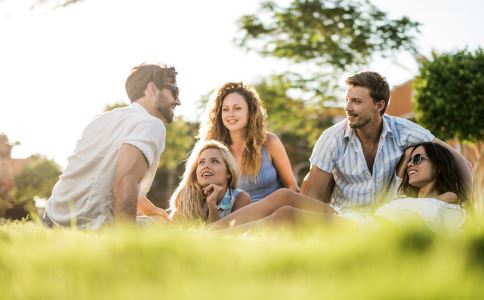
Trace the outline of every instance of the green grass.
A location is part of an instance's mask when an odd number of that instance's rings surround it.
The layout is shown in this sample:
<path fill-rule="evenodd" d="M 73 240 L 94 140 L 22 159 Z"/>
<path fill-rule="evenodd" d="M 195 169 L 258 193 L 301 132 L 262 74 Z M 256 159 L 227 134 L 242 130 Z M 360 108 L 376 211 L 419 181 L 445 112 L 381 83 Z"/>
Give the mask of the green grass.
<path fill-rule="evenodd" d="M 249 235 L 207 232 L 201 229 L 186 229 L 163 226 L 154 226 L 145 228 L 127 227 L 110 228 L 96 232 L 85 232 L 74 230 L 47 230 L 34 223 L 8 223 L 0 226 L 0 299 L 229 299 L 466 299 L 479 299 L 484 293 L 484 236 L 479 224 L 471 222 L 460 234 L 451 237 L 434 234 L 416 225 L 403 228 L 386 227 L 362 231 L 347 226 L 314 227 L 253 233 Z"/>

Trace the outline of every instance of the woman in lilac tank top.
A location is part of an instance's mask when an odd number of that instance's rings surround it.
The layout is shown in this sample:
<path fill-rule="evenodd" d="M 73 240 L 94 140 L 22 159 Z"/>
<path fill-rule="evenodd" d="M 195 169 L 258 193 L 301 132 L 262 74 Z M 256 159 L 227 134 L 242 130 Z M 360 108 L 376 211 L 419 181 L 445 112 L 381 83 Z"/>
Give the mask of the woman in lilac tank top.
<path fill-rule="evenodd" d="M 201 124 L 199 138 L 203 140 L 208 139 L 218 140 L 228 145 L 235 159 L 241 174 L 238 188 L 248 192 L 251 197 L 252 201 L 258 201 L 280 188 L 284 187 L 296 192 L 299 190 L 295 177 L 292 171 L 289 159 L 282 143 L 276 135 L 266 131 L 266 113 L 261 101 L 255 89 L 241 82 L 228 82 L 218 89 L 215 96 L 211 98 L 207 115 Z"/>

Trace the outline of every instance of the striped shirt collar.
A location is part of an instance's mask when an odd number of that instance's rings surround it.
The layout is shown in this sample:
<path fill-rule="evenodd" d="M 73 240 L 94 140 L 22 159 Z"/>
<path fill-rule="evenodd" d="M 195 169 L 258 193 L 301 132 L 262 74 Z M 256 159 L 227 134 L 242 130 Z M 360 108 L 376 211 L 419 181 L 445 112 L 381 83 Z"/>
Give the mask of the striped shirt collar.
<path fill-rule="evenodd" d="M 387 134 L 393 135 L 393 132 L 390 130 L 389 119 L 387 119 L 387 115 L 384 114 L 382 117 L 383 128 L 381 133 L 380 138 L 385 138 Z M 351 128 L 348 122 L 346 122 L 346 127 L 344 133 L 343 139 L 347 142 L 353 137 L 356 137 L 356 133 L 355 129 Z"/>

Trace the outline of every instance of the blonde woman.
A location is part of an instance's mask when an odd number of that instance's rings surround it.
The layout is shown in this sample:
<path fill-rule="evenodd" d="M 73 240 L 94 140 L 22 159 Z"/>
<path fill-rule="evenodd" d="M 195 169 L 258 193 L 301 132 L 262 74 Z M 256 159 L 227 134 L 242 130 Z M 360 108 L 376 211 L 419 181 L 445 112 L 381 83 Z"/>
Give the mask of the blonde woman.
<path fill-rule="evenodd" d="M 228 82 L 218 89 L 216 96 L 210 100 L 208 113 L 202 123 L 199 136 L 201 140 L 208 139 L 214 139 L 222 142 L 229 146 L 231 152 L 235 159 L 241 173 L 238 187 L 249 193 L 253 202 L 257 201 L 267 196 L 276 190 L 284 187 L 295 192 L 300 191 L 291 168 L 290 162 L 284 147 L 279 138 L 274 134 L 266 131 L 266 113 L 261 101 L 255 89 L 243 83 Z"/>
<path fill-rule="evenodd" d="M 237 188 L 238 178 L 237 167 L 233 157 L 227 147 L 218 141 L 213 140 L 199 141 L 192 151 L 187 161 L 186 168 L 180 183 L 170 200 L 170 219 L 174 221 L 195 221 L 199 220 L 211 223 L 250 203 L 250 198 L 247 193 Z"/>

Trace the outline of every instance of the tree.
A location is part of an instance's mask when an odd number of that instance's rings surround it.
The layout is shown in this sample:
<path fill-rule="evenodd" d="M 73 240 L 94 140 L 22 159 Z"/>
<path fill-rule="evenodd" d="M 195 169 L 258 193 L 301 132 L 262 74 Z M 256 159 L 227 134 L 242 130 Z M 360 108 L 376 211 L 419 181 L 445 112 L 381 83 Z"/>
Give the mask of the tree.
<path fill-rule="evenodd" d="M 484 181 L 484 173 L 481 169 L 483 165 L 483 149 L 481 141 L 484 137 L 484 111 L 482 91 L 484 91 L 484 49 L 479 49 L 474 52 L 465 50 L 439 55 L 434 54 L 432 59 L 423 63 L 420 68 L 419 74 L 415 80 L 415 87 L 416 93 L 414 101 L 416 108 L 417 121 L 430 130 L 441 139 L 455 139 L 461 144 L 465 142 L 474 142 L 474 163 L 475 185 L 480 189 L 475 189 L 476 193 L 482 192 L 482 188 Z M 475 199 L 482 199 L 478 195 Z"/>
<path fill-rule="evenodd" d="M 281 6 L 270 0 L 263 1 L 257 14 L 243 16 L 237 21 L 242 33 L 235 40 L 238 45 L 246 50 L 255 51 L 264 56 L 286 59 L 293 63 L 305 65 L 304 73 L 310 73 L 303 76 L 295 74 L 302 72 L 290 73 L 294 84 L 302 89 L 313 92 L 313 98 L 321 99 L 321 95 L 331 94 L 335 80 L 343 70 L 347 72 L 367 64 L 376 54 L 386 56 L 396 51 L 404 50 L 416 52 L 414 40 L 420 24 L 405 17 L 398 19 L 389 19 L 385 13 L 374 6 L 368 1 L 346 0 L 293 0 L 286 6 Z"/>
<path fill-rule="evenodd" d="M 482 92 L 484 88 L 484 51 L 480 49 L 473 53 L 466 50 L 440 55 L 434 55 L 433 59 L 423 63 L 419 70 L 419 74 L 415 81 L 415 88 L 416 92 L 415 99 L 417 121 L 430 130 L 437 136 L 443 139 L 456 139 L 460 141 L 467 141 L 476 142 L 484 138 L 484 110 Z"/>
<path fill-rule="evenodd" d="M 26 208 L 32 213 L 34 209 L 33 202 L 34 197 L 47 198 L 51 195 L 52 189 L 58 178 L 61 173 L 60 168 L 55 162 L 40 155 L 33 156 L 33 161 L 28 164 L 14 179 L 15 184 L 13 192 L 14 204 L 22 206 Z"/>

